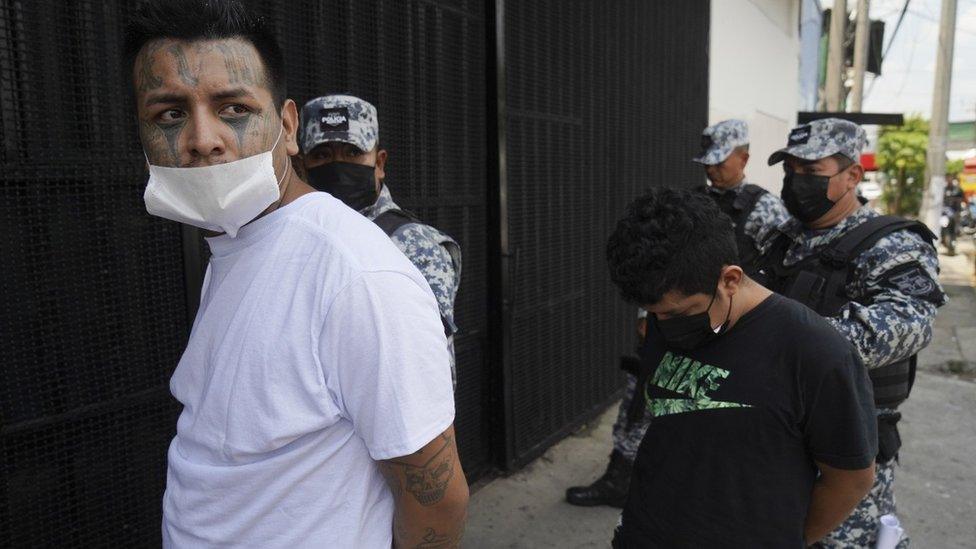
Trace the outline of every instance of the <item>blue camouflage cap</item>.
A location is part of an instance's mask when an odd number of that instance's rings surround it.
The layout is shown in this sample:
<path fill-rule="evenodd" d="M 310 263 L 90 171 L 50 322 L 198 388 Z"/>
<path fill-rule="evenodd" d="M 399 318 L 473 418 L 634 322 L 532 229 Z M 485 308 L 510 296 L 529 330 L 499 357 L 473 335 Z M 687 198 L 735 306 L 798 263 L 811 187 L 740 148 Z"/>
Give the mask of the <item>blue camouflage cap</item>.
<path fill-rule="evenodd" d="M 793 156 L 800 159 L 813 161 L 828 157 L 838 153 L 842 154 L 855 162 L 859 162 L 861 152 L 866 142 L 866 132 L 859 125 L 849 121 L 837 118 L 823 118 L 794 128 L 789 134 L 787 146 L 774 152 L 768 159 L 768 164 L 772 165 L 781 161 L 787 156 Z"/>
<path fill-rule="evenodd" d="M 302 152 L 307 153 L 322 143 L 333 142 L 350 143 L 364 151 L 371 151 L 378 143 L 378 118 L 376 108 L 368 102 L 354 96 L 337 94 L 318 97 L 307 102 L 302 109 L 300 140 Z"/>
<path fill-rule="evenodd" d="M 735 148 L 749 144 L 748 126 L 745 121 L 731 118 L 708 127 L 702 132 L 701 155 L 691 160 L 706 165 L 715 165 L 724 161 Z"/>

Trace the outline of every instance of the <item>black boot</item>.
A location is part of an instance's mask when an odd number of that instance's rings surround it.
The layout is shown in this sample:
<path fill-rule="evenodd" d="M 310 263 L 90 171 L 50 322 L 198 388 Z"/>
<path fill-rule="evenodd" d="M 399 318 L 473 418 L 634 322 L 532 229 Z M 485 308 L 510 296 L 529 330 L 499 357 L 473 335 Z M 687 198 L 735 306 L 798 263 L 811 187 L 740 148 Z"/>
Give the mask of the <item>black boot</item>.
<path fill-rule="evenodd" d="M 633 464 L 617 452 L 612 452 L 606 472 L 589 486 L 570 487 L 565 494 L 568 503 L 579 506 L 590 506 L 607 505 L 612 507 L 623 508 L 627 497 L 632 466 Z"/>

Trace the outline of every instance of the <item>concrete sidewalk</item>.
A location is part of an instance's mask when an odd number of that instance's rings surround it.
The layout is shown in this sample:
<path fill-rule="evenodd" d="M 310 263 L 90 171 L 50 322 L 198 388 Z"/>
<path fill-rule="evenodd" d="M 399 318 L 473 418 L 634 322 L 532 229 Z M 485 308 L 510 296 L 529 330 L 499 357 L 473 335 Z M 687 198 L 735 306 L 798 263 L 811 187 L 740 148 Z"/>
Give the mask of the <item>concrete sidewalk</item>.
<path fill-rule="evenodd" d="M 976 293 L 973 288 L 972 239 L 963 237 L 958 256 L 941 256 L 943 281 L 952 302 L 939 312 L 932 344 L 920 355 L 920 370 L 911 399 L 903 405 L 902 437 L 904 441 L 896 491 L 900 516 L 916 548 L 976 548 L 976 412 L 976 306 Z M 546 454 L 515 474 L 492 481 L 472 495 L 464 548 L 576 548 L 607 547 L 620 510 L 604 507 L 579 509 L 564 502 L 565 487 L 591 481 L 603 472 L 610 449 L 610 430 L 617 411 L 614 405 L 595 422 L 551 448 Z"/>
<path fill-rule="evenodd" d="M 903 417 L 901 433 L 904 443 L 896 491 L 899 513 L 907 526 L 915 547 L 928 548 L 976 548 L 976 445 L 976 313 L 976 292 L 973 287 L 973 239 L 965 235 L 960 239 L 957 256 L 939 255 L 942 271 L 940 278 L 950 298 L 949 305 L 941 309 L 936 321 L 932 342 L 919 356 L 919 371 L 911 398 L 902 406 Z"/>

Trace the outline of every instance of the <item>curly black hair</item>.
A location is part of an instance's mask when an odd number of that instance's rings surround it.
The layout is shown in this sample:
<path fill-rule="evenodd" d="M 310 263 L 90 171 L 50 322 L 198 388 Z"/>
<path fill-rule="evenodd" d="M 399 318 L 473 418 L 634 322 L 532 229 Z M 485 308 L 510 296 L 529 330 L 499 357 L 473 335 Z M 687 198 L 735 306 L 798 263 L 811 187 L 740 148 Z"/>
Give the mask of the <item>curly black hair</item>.
<path fill-rule="evenodd" d="M 712 294 L 715 290 L 723 266 L 737 264 L 737 251 L 732 220 L 719 209 L 714 201 L 700 192 L 669 188 L 658 188 L 649 191 L 628 206 L 626 215 L 619 221 L 607 244 L 606 253 L 611 279 L 618 287 L 625 300 L 640 305 L 657 304 L 667 292 L 675 290 L 686 296 L 702 293 Z"/>

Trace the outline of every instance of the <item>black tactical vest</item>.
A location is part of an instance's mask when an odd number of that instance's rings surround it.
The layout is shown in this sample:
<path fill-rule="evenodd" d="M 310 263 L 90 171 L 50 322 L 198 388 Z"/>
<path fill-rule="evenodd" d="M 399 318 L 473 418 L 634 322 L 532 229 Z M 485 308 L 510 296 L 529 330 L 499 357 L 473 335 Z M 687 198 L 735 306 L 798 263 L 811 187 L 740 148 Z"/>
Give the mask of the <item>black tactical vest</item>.
<path fill-rule="evenodd" d="M 847 295 L 847 287 L 852 275 L 854 259 L 885 236 L 900 230 L 911 230 L 928 242 L 934 242 L 935 237 L 924 224 L 894 216 L 880 216 L 869 219 L 823 247 L 818 252 L 790 267 L 784 267 L 783 260 L 792 241 L 785 233 L 777 232 L 771 237 L 772 242 L 762 260 L 757 280 L 773 291 L 803 303 L 824 317 L 834 316 L 848 303 L 854 300 Z M 874 388 L 875 405 L 880 408 L 895 408 L 908 397 L 915 375 L 916 355 L 868 371 Z M 867 305 L 863 298 L 857 302 Z"/>
<path fill-rule="evenodd" d="M 734 224 L 736 244 L 739 256 L 739 265 L 747 275 L 751 276 L 758 270 L 760 257 L 755 244 L 749 236 L 745 234 L 745 224 L 747 219 L 766 190 L 754 184 L 744 183 L 740 191 L 717 192 L 707 186 L 701 186 L 698 190 L 713 199 L 722 211 L 731 218 Z"/>
<path fill-rule="evenodd" d="M 389 236 L 392 237 L 396 230 L 405 225 L 413 223 L 422 223 L 416 215 L 406 210 L 396 209 L 389 209 L 378 216 L 372 221 L 377 225 Z"/>

